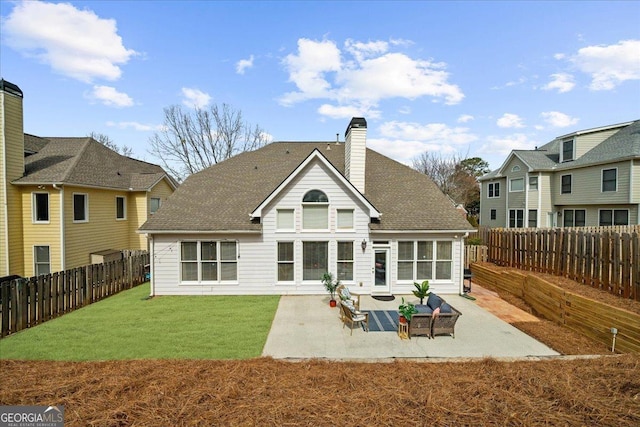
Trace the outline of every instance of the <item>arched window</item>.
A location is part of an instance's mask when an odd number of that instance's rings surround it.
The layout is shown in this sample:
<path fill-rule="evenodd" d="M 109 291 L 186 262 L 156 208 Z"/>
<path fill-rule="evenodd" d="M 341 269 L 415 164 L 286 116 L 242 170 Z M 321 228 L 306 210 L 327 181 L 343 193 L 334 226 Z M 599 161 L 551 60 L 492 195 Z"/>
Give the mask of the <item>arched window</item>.
<path fill-rule="evenodd" d="M 519 172 L 521 169 L 519 165 L 514 165 L 512 168 L 512 172 Z"/>
<path fill-rule="evenodd" d="M 303 203 L 328 203 L 328 198 L 325 193 L 320 190 L 311 190 L 305 194 L 303 198 Z"/>
<path fill-rule="evenodd" d="M 303 230 L 329 230 L 328 218 L 329 202 L 327 195 L 320 190 L 316 190 L 315 189 L 307 192 L 303 197 Z"/>

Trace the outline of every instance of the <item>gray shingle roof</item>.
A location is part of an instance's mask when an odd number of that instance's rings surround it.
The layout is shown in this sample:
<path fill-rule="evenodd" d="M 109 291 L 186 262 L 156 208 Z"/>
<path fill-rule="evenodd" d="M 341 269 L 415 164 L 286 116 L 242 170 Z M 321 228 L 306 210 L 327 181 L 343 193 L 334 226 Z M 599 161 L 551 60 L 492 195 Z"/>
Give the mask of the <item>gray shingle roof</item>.
<path fill-rule="evenodd" d="M 141 228 L 142 231 L 261 231 L 261 225 L 250 221 L 249 214 L 265 200 L 289 175 L 300 164 L 317 148 L 340 173 L 344 174 L 344 144 L 337 145 L 333 142 L 275 142 L 255 151 L 243 153 L 188 177 L 179 188 Z M 448 199 L 427 176 L 367 148 L 366 159 L 366 179 L 364 196 L 383 214 L 380 222 L 371 224 L 372 230 L 470 230 L 470 226 Z"/>
<path fill-rule="evenodd" d="M 62 138 L 58 137 L 41 138 L 30 135 L 25 135 L 25 149 L 29 140 L 29 147 L 40 147 L 37 152 L 25 158 L 25 175 L 12 183 L 17 184 L 35 184 L 52 183 L 109 188 L 127 190 L 147 190 L 166 175 L 162 167 L 120 155 L 89 137 Z"/>

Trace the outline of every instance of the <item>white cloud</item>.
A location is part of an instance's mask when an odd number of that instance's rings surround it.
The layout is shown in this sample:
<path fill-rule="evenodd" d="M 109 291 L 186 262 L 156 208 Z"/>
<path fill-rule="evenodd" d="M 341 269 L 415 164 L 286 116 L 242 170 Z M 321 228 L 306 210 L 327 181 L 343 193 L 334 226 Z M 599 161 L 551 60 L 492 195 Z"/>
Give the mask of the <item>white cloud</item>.
<path fill-rule="evenodd" d="M 210 95 L 198 89 L 182 87 L 183 102 L 183 106 L 184 105 L 190 108 L 201 108 L 206 107 L 210 103 L 211 99 Z"/>
<path fill-rule="evenodd" d="M 2 19 L 3 35 L 7 45 L 26 56 L 35 58 L 48 65 L 56 72 L 86 83 L 91 83 L 96 79 L 117 80 L 122 74 L 120 66 L 127 63 L 132 56 L 137 55 L 134 50 L 125 48 L 121 38 L 117 33 L 116 21 L 112 19 L 103 19 L 90 10 L 80 10 L 67 3 L 52 3 L 26 1 L 17 3 L 12 11 L 7 17 Z"/>
<path fill-rule="evenodd" d="M 505 136 L 490 136 L 486 138 L 486 142 L 478 149 L 478 153 L 483 154 L 505 156 L 509 154 L 512 150 L 525 149 L 531 149 L 536 145 L 536 142 L 529 140 L 527 136 L 523 134 L 519 133 Z"/>
<path fill-rule="evenodd" d="M 505 113 L 502 117 L 497 120 L 497 125 L 502 128 L 521 128 L 525 126 L 522 122 L 522 118 L 515 114 Z"/>
<path fill-rule="evenodd" d="M 544 121 L 554 127 L 566 127 L 574 125 L 578 123 L 579 119 L 577 118 L 573 118 L 563 113 L 554 111 L 540 113 Z"/>
<path fill-rule="evenodd" d="M 409 122 L 404 122 L 393 121 L 384 123 L 380 127 L 380 134 L 384 137 L 405 140 L 414 140 L 426 142 L 434 142 L 440 145 L 457 145 L 466 144 L 477 139 L 475 135 L 471 134 L 467 128 L 459 127 L 451 128 L 445 124 L 439 123 L 422 124 Z"/>
<path fill-rule="evenodd" d="M 296 85 L 297 91 L 286 93 L 280 99 L 280 104 L 287 105 L 313 99 L 322 99 L 336 101 L 341 106 L 361 109 L 363 105 L 373 110 L 382 99 L 397 98 L 415 99 L 426 95 L 448 104 L 458 104 L 465 96 L 457 85 L 449 83 L 449 73 L 445 72 L 446 64 L 412 58 L 402 53 L 388 51 L 391 46 L 407 45 L 405 41 L 377 41 L 361 42 L 348 39 L 342 51 L 333 41 L 326 40 L 318 41 L 306 39 L 298 39 L 298 52 L 287 55 L 283 62 L 285 68 L 289 75 L 289 81 Z M 326 109 L 322 110 L 333 113 L 334 109 Z"/>
<path fill-rule="evenodd" d="M 571 57 L 571 60 L 580 71 L 591 75 L 592 80 L 590 85 L 590 89 L 595 90 L 610 90 L 628 80 L 640 80 L 640 40 L 624 40 L 612 45 L 607 45 L 589 46 L 578 50 L 577 54 Z"/>
<path fill-rule="evenodd" d="M 555 53 L 553 57 L 558 60 L 564 59 L 566 56 L 565 54 L 561 53 L 557 53 L 556 55 Z"/>
<path fill-rule="evenodd" d="M 251 68 L 253 67 L 254 55 L 250 55 L 249 59 L 243 59 L 237 62 L 236 65 L 236 72 L 239 74 L 244 74 L 246 69 Z"/>
<path fill-rule="evenodd" d="M 550 76 L 552 80 L 549 83 L 542 87 L 542 89 L 547 90 L 557 90 L 559 94 L 571 91 L 575 87 L 575 83 L 572 75 L 567 73 L 557 73 Z"/>
<path fill-rule="evenodd" d="M 136 131 L 157 131 L 162 130 L 163 126 L 161 125 L 153 125 L 143 124 L 135 121 L 117 122 L 109 121 L 105 124 L 110 127 L 114 127 L 120 129 L 132 129 Z"/>
<path fill-rule="evenodd" d="M 399 108 L 398 111 L 400 114 L 407 115 L 412 113 L 412 110 L 410 106 L 403 106 Z"/>
<path fill-rule="evenodd" d="M 319 114 L 335 119 L 343 118 L 362 117 L 366 117 L 370 119 L 375 119 L 380 117 L 380 111 L 361 106 L 353 105 L 348 105 L 338 106 L 327 104 L 323 104 L 317 110 Z"/>
<path fill-rule="evenodd" d="M 90 93 L 85 94 L 85 97 L 92 100 L 98 101 L 107 106 L 118 107 L 118 108 L 125 107 L 129 107 L 134 104 L 133 99 L 125 93 L 119 92 L 114 87 L 99 85 L 95 85 Z"/>
<path fill-rule="evenodd" d="M 459 116 L 457 120 L 458 123 L 466 123 L 470 121 L 474 120 L 474 116 L 466 114 Z"/>

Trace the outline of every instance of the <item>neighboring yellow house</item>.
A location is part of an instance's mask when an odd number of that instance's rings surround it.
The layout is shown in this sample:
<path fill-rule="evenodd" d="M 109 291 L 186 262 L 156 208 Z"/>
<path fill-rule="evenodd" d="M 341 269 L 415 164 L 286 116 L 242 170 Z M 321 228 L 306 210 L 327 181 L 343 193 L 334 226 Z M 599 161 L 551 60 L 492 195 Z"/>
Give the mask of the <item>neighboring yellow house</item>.
<path fill-rule="evenodd" d="M 107 250 L 148 249 L 147 237 L 136 231 L 176 189 L 176 182 L 159 166 L 120 155 L 89 137 L 63 138 L 42 138 L 23 133 L 22 90 L 17 86 L 0 78 L 0 277 L 9 275 L 32 276 L 90 264 L 97 254 L 104 254 Z"/>

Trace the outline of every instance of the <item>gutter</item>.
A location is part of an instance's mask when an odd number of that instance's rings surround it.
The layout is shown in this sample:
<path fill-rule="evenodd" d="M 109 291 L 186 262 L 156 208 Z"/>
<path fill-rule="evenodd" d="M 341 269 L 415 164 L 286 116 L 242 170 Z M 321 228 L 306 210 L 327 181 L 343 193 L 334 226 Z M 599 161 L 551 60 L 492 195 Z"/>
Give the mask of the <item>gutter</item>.
<path fill-rule="evenodd" d="M 139 229 L 135 231 L 139 234 L 146 234 L 150 235 L 157 234 L 168 234 L 172 235 L 183 234 L 235 234 L 245 234 L 249 235 L 254 234 L 262 234 L 262 230 L 196 230 L 143 230 Z"/>

